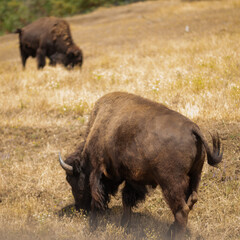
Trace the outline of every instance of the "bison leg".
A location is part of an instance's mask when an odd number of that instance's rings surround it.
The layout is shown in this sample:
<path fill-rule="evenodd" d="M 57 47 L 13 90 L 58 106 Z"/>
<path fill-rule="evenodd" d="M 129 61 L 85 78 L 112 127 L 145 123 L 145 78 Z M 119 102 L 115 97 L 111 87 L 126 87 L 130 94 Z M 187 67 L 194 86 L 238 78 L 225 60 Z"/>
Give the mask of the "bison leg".
<path fill-rule="evenodd" d="M 197 202 L 198 198 L 198 196 L 196 192 L 194 190 L 191 195 L 189 197 L 187 201 L 187 204 L 190 210 L 192 209 L 194 204 Z"/>
<path fill-rule="evenodd" d="M 170 239 L 181 240 L 179 239 L 184 239 L 184 236 L 187 224 L 188 219 L 188 215 L 190 211 L 190 210 L 187 204 L 185 203 L 183 203 L 179 210 L 174 213 L 175 222 L 172 224 L 169 230 L 168 234 L 170 238 Z"/>
<path fill-rule="evenodd" d="M 190 211 L 190 209 L 186 201 L 189 189 L 189 177 L 183 175 L 178 178 L 171 179 L 167 178 L 166 181 L 162 180 L 159 184 L 166 182 L 166 184 L 162 185 L 163 193 L 171 209 L 175 219 L 175 221 L 171 226 L 168 232 L 168 235 L 170 239 L 172 239 L 179 240 L 184 238 L 184 236 L 187 224 L 188 219 L 188 215 Z M 189 206 L 190 205 L 191 200 L 189 200 Z"/>
<path fill-rule="evenodd" d="M 197 152 L 195 164 L 192 168 L 190 173 L 189 174 L 190 179 L 189 180 L 189 184 L 188 193 L 186 197 L 187 204 L 190 210 L 191 210 L 198 199 L 197 190 L 198 192 L 199 185 L 201 178 L 201 174 L 204 162 L 205 156 L 205 151 L 201 142 L 198 142 L 197 147 Z"/>
<path fill-rule="evenodd" d="M 132 209 L 132 207 L 136 206 L 138 202 L 144 200 L 147 192 L 146 186 L 142 186 L 135 183 L 132 183 L 126 182 L 124 187 L 122 191 L 123 212 L 123 215 L 121 221 L 121 225 L 124 226 L 129 226 L 131 221 Z"/>
<path fill-rule="evenodd" d="M 186 229 L 188 219 L 188 215 L 190 211 L 190 209 L 186 203 L 184 202 L 181 204 L 179 204 L 179 208 L 177 211 L 173 212 L 175 220 L 175 221 L 170 227 L 168 232 L 168 236 L 170 239 L 179 240 L 184 239 L 184 236 Z"/>
<path fill-rule="evenodd" d="M 23 68 L 24 69 L 25 69 L 26 61 L 29 56 L 22 48 L 21 46 L 20 49 L 21 57 Z"/>
<path fill-rule="evenodd" d="M 190 185 L 188 186 L 183 183 L 182 185 L 178 185 L 179 188 L 177 189 L 176 185 L 173 187 L 168 189 L 167 195 L 165 192 L 165 195 L 168 201 L 175 218 L 175 221 L 170 228 L 168 234 L 171 240 L 172 239 L 183 239 L 188 219 L 188 215 L 190 211 L 191 210 L 198 199 L 197 190 L 199 184 L 200 178 L 200 176 L 195 176 L 194 178 L 190 179 Z M 181 182 L 179 179 L 179 183 Z M 188 192 L 188 194 L 184 193 Z"/>
<path fill-rule="evenodd" d="M 44 49 L 38 48 L 37 53 L 37 65 L 38 69 L 40 69 L 44 67 L 46 63 L 45 59 L 46 55 L 46 51 Z"/>

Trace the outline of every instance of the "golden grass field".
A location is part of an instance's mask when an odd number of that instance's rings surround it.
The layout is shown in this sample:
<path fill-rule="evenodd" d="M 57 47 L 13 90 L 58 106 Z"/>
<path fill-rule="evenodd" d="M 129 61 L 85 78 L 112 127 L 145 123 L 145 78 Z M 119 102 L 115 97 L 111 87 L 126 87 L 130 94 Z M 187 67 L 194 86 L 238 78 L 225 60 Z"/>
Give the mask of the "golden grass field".
<path fill-rule="evenodd" d="M 82 138 L 88 117 L 94 103 L 100 96 L 113 91 L 126 91 L 140 95 L 162 103 L 190 118 L 199 125 L 210 143 L 210 133 L 219 132 L 224 146 L 224 159 L 217 169 L 205 164 L 199 191 L 199 200 L 190 214 L 186 239 L 209 240 L 240 239 L 240 0 L 200 1 L 153 1 L 141 2 L 125 6 L 99 9 L 89 14 L 66 18 L 71 26 L 73 37 L 84 53 L 84 62 L 82 70 L 76 69 L 69 71 L 61 66 L 53 67 L 46 66 L 43 70 L 37 71 L 36 59 L 28 59 L 25 71 L 22 70 L 18 46 L 18 35 L 10 34 L 0 37 L 0 240 L 18 239 L 30 240 L 41 239 L 96 239 L 101 240 L 110 239 L 164 239 L 169 226 L 173 222 L 173 217 L 162 196 L 160 189 L 152 190 L 146 200 L 134 209 L 133 228 L 127 232 L 119 226 L 122 209 L 120 194 L 112 198 L 109 209 L 104 216 L 98 229 L 93 233 L 89 231 L 88 217 L 74 211 L 71 206 L 74 202 L 70 188 L 65 179 L 65 174 L 58 162 L 58 150 L 65 156 L 72 152 Z"/>

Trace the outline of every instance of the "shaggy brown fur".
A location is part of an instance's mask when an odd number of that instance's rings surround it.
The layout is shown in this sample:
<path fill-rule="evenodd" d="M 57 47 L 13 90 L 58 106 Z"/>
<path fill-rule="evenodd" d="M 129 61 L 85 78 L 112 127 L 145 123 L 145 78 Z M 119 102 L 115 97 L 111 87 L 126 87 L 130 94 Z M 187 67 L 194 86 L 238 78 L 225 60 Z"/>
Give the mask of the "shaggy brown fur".
<path fill-rule="evenodd" d="M 82 52 L 73 42 L 69 26 L 67 22 L 61 19 L 53 17 L 43 17 L 21 29 L 17 29 L 14 33 L 19 33 L 20 49 L 21 56 L 22 62 L 23 67 L 25 67 L 26 61 L 29 56 L 37 57 L 38 68 L 43 68 L 45 65 L 45 57 L 48 57 L 50 60 L 50 65 L 54 65 L 57 63 L 61 63 L 65 65 L 63 66 L 68 66 L 72 67 L 76 65 L 81 66 L 83 59 Z"/>
<path fill-rule="evenodd" d="M 206 152 L 209 165 L 216 166 L 222 159 L 222 153 L 220 153 L 220 140 L 218 136 L 212 137 L 213 143 L 213 150 L 211 151 L 198 126 L 187 118 L 163 105 L 135 95 L 121 92 L 114 92 L 104 96 L 97 101 L 91 115 L 84 143 L 80 147 L 75 153 L 75 158 L 68 158 L 65 162 L 73 167 L 73 173 L 67 174 L 68 178 L 75 179 L 70 184 L 73 190 L 76 203 L 87 197 L 92 200 L 87 206 L 78 206 L 91 210 L 91 223 L 96 224 L 95 218 L 98 211 L 106 209 L 109 199 L 109 195 L 113 195 L 117 190 L 120 183 L 125 182 L 122 194 L 122 199 L 124 210 L 121 225 L 129 225 L 132 207 L 136 205 L 138 201 L 144 200 L 147 190 L 145 186 L 149 185 L 153 187 L 160 185 L 175 218 L 174 222 L 169 231 L 169 235 L 174 239 L 182 239 L 185 231 L 189 213 L 197 199 L 197 193 Z"/>

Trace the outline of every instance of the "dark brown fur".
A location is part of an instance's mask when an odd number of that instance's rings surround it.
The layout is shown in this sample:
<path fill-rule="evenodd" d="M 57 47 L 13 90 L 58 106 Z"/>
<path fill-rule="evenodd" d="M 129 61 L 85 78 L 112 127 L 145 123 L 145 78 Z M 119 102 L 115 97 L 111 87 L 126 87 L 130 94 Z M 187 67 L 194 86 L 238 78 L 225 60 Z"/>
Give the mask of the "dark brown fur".
<path fill-rule="evenodd" d="M 26 61 L 29 56 L 33 57 L 37 57 L 38 68 L 43 68 L 45 65 L 45 57 L 48 57 L 50 60 L 50 65 L 54 65 L 57 63 L 62 63 L 65 67 L 69 66 L 72 67 L 76 65 L 82 66 L 83 57 L 82 52 L 75 44 L 72 39 L 69 24 L 65 21 L 61 19 L 53 17 L 43 17 L 21 29 L 18 29 L 14 32 L 19 33 L 20 50 L 22 62 L 23 67 L 25 68 Z"/>
<path fill-rule="evenodd" d="M 120 184 L 126 182 L 121 195 L 124 209 L 121 224 L 127 226 L 131 218 L 131 208 L 144 199 L 147 191 L 146 185 L 154 187 L 160 185 L 167 202 L 172 210 L 175 220 L 169 231 L 169 235 L 174 239 L 181 239 L 185 231 L 189 212 L 197 200 L 197 193 L 206 152 L 209 164 L 213 166 L 222 161 L 222 153 L 220 153 L 220 141 L 218 136 L 212 137 L 213 143 L 213 150 L 211 151 L 198 126 L 187 118 L 163 105 L 135 95 L 121 92 L 114 92 L 104 96 L 97 101 L 91 115 L 85 139 L 77 151 L 69 158 L 65 162 L 72 166 L 75 174 L 66 176 L 70 179 L 74 179 L 72 186 L 77 207 L 91 211 L 91 223 L 95 223 L 96 213 L 107 208 L 110 196 L 115 194 Z M 84 198 L 88 199 L 87 203 L 81 204 Z"/>

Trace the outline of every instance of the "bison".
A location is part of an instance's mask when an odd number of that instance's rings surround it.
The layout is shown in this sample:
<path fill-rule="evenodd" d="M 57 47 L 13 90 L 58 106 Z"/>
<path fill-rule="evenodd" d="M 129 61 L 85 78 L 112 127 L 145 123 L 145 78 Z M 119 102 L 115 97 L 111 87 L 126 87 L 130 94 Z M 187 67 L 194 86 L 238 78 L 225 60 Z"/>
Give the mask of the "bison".
<path fill-rule="evenodd" d="M 110 200 L 110 196 L 116 193 L 120 184 L 125 184 L 122 190 L 123 213 L 121 221 L 122 226 L 126 226 L 130 223 L 132 207 L 144 199 L 147 193 L 147 186 L 154 187 L 160 185 L 164 196 L 176 220 L 171 226 L 168 233 L 172 239 L 179 239 L 183 238 L 188 219 L 188 214 L 198 199 L 197 193 L 206 152 L 208 164 L 214 166 L 221 162 L 223 153 L 220 140 L 218 134 L 212 137 L 213 149 L 211 150 L 198 126 L 186 117 L 161 104 L 136 95 L 122 92 L 114 92 L 101 97 L 95 104 L 90 117 L 84 140 L 76 150 L 64 162 L 59 153 L 59 160 L 61 165 L 66 172 L 66 179 L 71 186 L 76 208 L 90 211 L 90 222 L 96 225 L 96 217 L 100 211 L 106 209 Z"/>
<path fill-rule="evenodd" d="M 25 68 L 27 58 L 30 56 L 37 58 L 37 63 L 38 69 L 42 68 L 46 65 L 45 58 L 47 56 L 50 60 L 50 65 L 54 65 L 57 63 L 62 63 L 66 67 L 73 67 L 77 65 L 81 67 L 83 62 L 83 55 L 81 50 L 73 41 L 70 30 L 69 25 L 65 20 L 54 17 L 44 17 L 26 26 L 21 29 L 17 29 L 14 33 L 19 33 L 20 51 L 23 68 Z"/>

